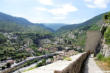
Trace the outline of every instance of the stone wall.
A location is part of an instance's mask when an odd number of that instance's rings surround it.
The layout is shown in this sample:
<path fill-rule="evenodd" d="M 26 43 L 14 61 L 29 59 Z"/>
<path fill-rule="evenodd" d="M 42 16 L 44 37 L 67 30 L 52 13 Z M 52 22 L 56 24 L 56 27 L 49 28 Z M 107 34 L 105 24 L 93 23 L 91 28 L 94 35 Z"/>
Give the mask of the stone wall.
<path fill-rule="evenodd" d="M 102 56 L 109 57 L 110 55 L 110 46 L 105 43 L 105 39 L 102 39 L 101 50 L 100 52 L 104 55 Z"/>
<path fill-rule="evenodd" d="M 61 71 L 55 70 L 54 73 L 80 73 L 81 69 L 82 66 L 84 62 L 87 58 L 89 54 L 90 53 L 85 53 L 80 56 L 80 57 L 70 64 L 68 65 L 70 66 L 68 66 L 64 69 Z"/>

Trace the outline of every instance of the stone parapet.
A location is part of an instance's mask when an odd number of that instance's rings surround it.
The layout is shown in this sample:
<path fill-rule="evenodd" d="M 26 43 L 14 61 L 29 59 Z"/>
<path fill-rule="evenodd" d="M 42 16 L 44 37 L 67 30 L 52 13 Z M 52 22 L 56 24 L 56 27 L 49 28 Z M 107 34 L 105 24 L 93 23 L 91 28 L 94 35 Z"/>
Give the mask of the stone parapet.
<path fill-rule="evenodd" d="M 70 61 L 66 60 L 60 60 L 50 64 L 37 68 L 34 69 L 23 73 L 80 73 L 81 69 L 82 66 L 84 62 L 89 54 L 87 53 L 81 53 L 70 57 L 72 59 Z"/>

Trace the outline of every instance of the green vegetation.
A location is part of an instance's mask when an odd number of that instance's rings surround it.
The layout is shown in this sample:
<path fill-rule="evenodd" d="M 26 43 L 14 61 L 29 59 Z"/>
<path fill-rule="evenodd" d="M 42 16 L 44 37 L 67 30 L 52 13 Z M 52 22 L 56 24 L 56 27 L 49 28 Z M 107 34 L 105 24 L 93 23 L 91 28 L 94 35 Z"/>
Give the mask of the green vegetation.
<path fill-rule="evenodd" d="M 85 47 L 86 35 L 87 30 L 88 31 L 92 31 L 90 30 L 95 31 L 99 31 L 102 25 L 103 19 L 103 17 L 105 14 L 106 13 L 99 15 L 87 21 L 80 24 L 68 25 L 61 27 L 59 30 L 58 29 L 56 34 L 59 35 L 61 34 L 61 36 L 70 35 L 68 34 L 72 32 L 75 36 L 76 38 L 75 39 L 71 39 L 71 43 L 75 45 L 73 46 L 81 46 L 79 47 L 83 48 Z M 63 38 L 68 38 L 65 40 L 69 40 L 69 39 L 67 36 Z"/>
<path fill-rule="evenodd" d="M 104 39 L 105 37 L 106 44 L 110 45 L 110 26 L 108 26 L 104 34 Z"/>
<path fill-rule="evenodd" d="M 44 34 L 53 33 L 51 32 L 52 30 L 48 28 L 46 28 L 46 27 L 39 24 L 35 24 L 30 22 L 27 20 L 23 18 L 15 17 L 2 13 L 0 13 L 0 31 L 3 32 L 26 32 L 24 33 L 28 32 L 26 33 L 30 32 L 28 33 L 34 33 L 32 32 Z"/>
<path fill-rule="evenodd" d="M 73 60 L 69 57 L 64 57 L 64 60 L 71 61 Z"/>
<path fill-rule="evenodd" d="M 37 67 L 32 67 L 30 68 L 23 71 L 24 72 L 29 71 L 36 68 Z"/>
<path fill-rule="evenodd" d="M 6 65 L 8 69 L 9 68 L 11 67 L 11 63 L 7 63 Z"/>
<path fill-rule="evenodd" d="M 109 25 L 104 33 L 104 36 L 106 44 L 110 45 L 110 26 Z M 104 17 L 105 23 L 109 23 L 110 24 L 110 16 L 110 12 L 106 14 L 105 15 Z"/>
<path fill-rule="evenodd" d="M 78 30 L 76 29 L 85 30 L 86 31 L 90 29 L 93 30 L 98 30 L 102 24 L 103 20 L 103 16 L 107 13 L 102 13 L 104 14 L 101 14 L 85 22 L 78 24 L 71 25 L 67 25 L 62 27 L 58 30 L 57 29 L 57 34 L 59 34 L 67 32 L 73 30 Z"/>
<path fill-rule="evenodd" d="M 96 30 L 94 31 L 100 30 L 101 26 L 96 25 L 92 25 L 92 28 L 91 26 L 89 30 Z"/>
<path fill-rule="evenodd" d="M 96 55 L 98 56 L 96 56 L 98 60 L 103 60 L 104 56 L 100 53 L 98 54 Z"/>
<path fill-rule="evenodd" d="M 38 56 L 43 54 L 37 50 L 39 45 L 40 45 L 40 40 L 46 38 L 51 38 L 53 35 L 50 29 L 49 29 L 45 27 L 40 25 L 41 24 L 36 24 L 32 23 L 27 20 L 23 18 L 14 17 L 3 13 L 0 13 L 0 33 L 1 31 L 0 36 L 0 61 L 7 60 L 9 58 L 14 59 L 12 60 L 16 60 L 16 62 L 19 62 L 33 55 Z M 28 48 L 32 48 L 29 50 L 35 51 L 32 53 L 30 52 L 25 49 Z M 8 35 L 5 35 L 4 37 L 4 33 L 8 33 Z M 10 33 L 12 34 L 9 34 Z"/>
<path fill-rule="evenodd" d="M 84 47 L 85 46 L 86 34 L 84 31 L 83 33 L 79 34 L 78 33 L 76 44 L 77 45 Z"/>
<path fill-rule="evenodd" d="M 109 66 L 110 68 L 110 57 L 105 57 L 101 54 L 103 53 L 100 53 L 96 56 L 99 61 L 106 62 Z"/>
<path fill-rule="evenodd" d="M 27 33 L 25 32 L 30 33 L 35 33 L 46 34 L 51 33 L 51 31 L 47 29 L 36 24 L 37 25 L 27 25 L 27 26 L 15 23 L 15 22 L 4 21 L 0 21 L 0 31 L 3 32 L 23 32 Z"/>
<path fill-rule="evenodd" d="M 0 44 L 4 44 L 5 43 L 7 39 L 4 35 L 0 33 Z"/>
<path fill-rule="evenodd" d="M 27 58 L 28 57 L 33 56 L 31 55 L 39 56 L 44 54 L 48 52 L 44 51 L 40 52 L 39 53 L 38 48 L 40 44 L 40 40 L 43 39 L 47 38 L 51 38 L 54 37 L 50 34 L 45 34 L 31 33 L 22 33 L 18 32 L 20 33 L 11 33 L 10 36 L 14 37 L 12 36 L 18 37 L 16 39 L 9 37 L 11 38 L 7 38 L 2 34 L 4 33 L 0 33 L 0 59 L 1 61 L 6 60 L 9 58 L 14 59 L 12 60 L 16 60 L 16 62 L 19 62 Z M 29 51 L 25 49 L 29 48 Z M 30 51 L 35 51 L 31 53 Z M 27 46 L 24 46 L 25 45 Z"/>
<path fill-rule="evenodd" d="M 38 60 L 31 60 L 33 61 L 29 61 L 25 63 L 24 62 L 24 67 L 27 66 L 28 66 L 34 63 L 38 62 Z"/>
<path fill-rule="evenodd" d="M 34 69 L 41 66 L 46 65 L 46 59 L 42 59 L 42 61 L 37 63 L 36 66 L 30 68 L 23 71 L 24 72 Z M 30 62 L 29 61 L 29 63 L 30 63 Z M 34 63 L 34 62 L 33 61 L 33 63 Z"/>
<path fill-rule="evenodd" d="M 104 15 L 104 19 L 105 23 L 110 23 L 110 12 L 109 12 Z"/>
<path fill-rule="evenodd" d="M 40 67 L 41 66 L 46 65 L 46 59 L 42 59 L 42 61 L 37 64 L 36 67 Z"/>
<path fill-rule="evenodd" d="M 82 48 L 84 48 L 85 47 L 86 33 L 89 30 L 99 30 L 103 21 L 103 15 L 105 14 L 102 14 L 91 19 L 85 22 L 78 25 L 79 24 L 73 25 L 67 25 L 58 30 L 54 35 L 52 31 L 52 30 L 44 26 L 39 24 L 35 24 L 28 21 L 26 19 L 13 17 L 2 13 L 0 13 L 0 48 L 0 61 L 6 61 L 4 60 L 10 59 L 15 60 L 17 63 L 22 61 L 29 57 L 36 56 L 45 55 L 43 54 L 51 53 L 48 50 L 48 49 L 51 50 L 51 48 L 65 49 L 66 46 L 68 50 L 69 49 L 74 49 L 74 50 L 79 52 L 83 52 Z M 107 44 L 110 44 L 110 27 L 108 27 L 104 35 L 105 39 Z M 44 59 L 35 66 L 38 67 L 39 67 L 46 64 L 46 60 Z M 33 63 L 37 62 L 37 60 L 33 60 L 35 61 L 28 62 L 23 64 L 23 68 L 25 66 L 31 65 Z M 43 39 L 47 39 L 46 41 L 50 40 L 51 42 L 50 41 L 49 45 L 47 41 L 45 45 L 42 45 L 41 40 L 45 40 Z M 109 59 L 103 58 L 100 53 L 97 57 L 100 60 L 105 60 L 110 61 L 108 60 Z M 66 57 L 63 59 L 70 61 L 71 61 L 71 58 L 67 57 Z M 9 63 L 8 65 L 7 63 L 7 67 L 10 67 Z M 108 15 L 104 15 L 108 18 L 109 19 Z M 4 69 L 4 66 L 1 68 Z M 41 47 L 40 49 L 39 51 L 39 47 Z M 29 68 L 32 69 L 34 68 Z M 43 42 L 44 44 L 44 41 Z"/>

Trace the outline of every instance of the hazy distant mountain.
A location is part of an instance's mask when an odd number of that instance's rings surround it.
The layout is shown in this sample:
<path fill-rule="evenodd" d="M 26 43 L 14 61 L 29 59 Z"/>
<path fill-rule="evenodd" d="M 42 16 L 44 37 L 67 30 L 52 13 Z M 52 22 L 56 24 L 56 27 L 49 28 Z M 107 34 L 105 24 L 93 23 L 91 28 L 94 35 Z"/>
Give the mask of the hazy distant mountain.
<path fill-rule="evenodd" d="M 56 31 L 57 30 L 63 26 L 67 25 L 68 24 L 58 23 L 51 23 L 45 24 L 44 22 L 44 25 Z"/>
<path fill-rule="evenodd" d="M 44 23 L 35 23 L 35 25 L 39 25 L 40 26 L 53 32 L 54 32 L 54 29 L 51 28 L 45 25 L 47 24 Z"/>
<path fill-rule="evenodd" d="M 32 23 L 29 21 L 25 19 L 20 17 L 16 17 L 2 13 L 0 13 L 0 31 L 3 32 L 32 32 L 45 33 L 51 32 L 51 30 L 47 28 L 40 25 L 39 25 Z"/>

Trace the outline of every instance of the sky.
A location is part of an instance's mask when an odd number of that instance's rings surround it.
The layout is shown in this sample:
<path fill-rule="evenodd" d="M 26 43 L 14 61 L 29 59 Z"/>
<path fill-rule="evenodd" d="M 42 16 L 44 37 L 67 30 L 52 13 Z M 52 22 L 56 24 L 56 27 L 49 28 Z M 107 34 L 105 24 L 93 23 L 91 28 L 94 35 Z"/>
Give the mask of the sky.
<path fill-rule="evenodd" d="M 25 18 L 34 23 L 59 23 L 74 24 L 81 23 L 93 17 L 102 13 L 104 13 L 110 11 L 110 0 L 0 0 L 0 12 L 1 12 L 11 15 L 19 17 L 21 17 Z"/>

